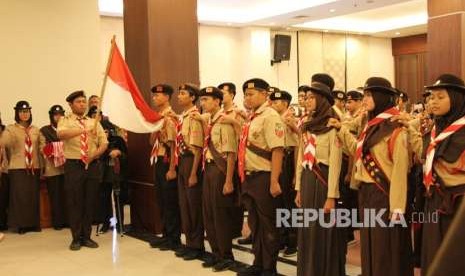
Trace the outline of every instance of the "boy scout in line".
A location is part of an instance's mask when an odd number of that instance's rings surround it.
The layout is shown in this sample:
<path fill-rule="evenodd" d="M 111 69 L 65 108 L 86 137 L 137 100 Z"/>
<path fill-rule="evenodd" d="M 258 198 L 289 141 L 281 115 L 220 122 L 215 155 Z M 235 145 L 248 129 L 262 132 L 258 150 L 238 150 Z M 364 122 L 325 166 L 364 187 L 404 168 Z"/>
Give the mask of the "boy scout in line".
<path fill-rule="evenodd" d="M 222 271 L 231 267 L 234 263 L 234 258 L 232 250 L 233 229 L 230 222 L 234 221 L 235 212 L 234 185 L 233 180 L 238 142 L 235 132 L 232 125 L 219 122 L 220 117 L 224 116 L 223 111 L 220 107 L 223 97 L 223 93 L 217 87 L 206 87 L 200 91 L 200 100 L 203 110 L 210 115 L 204 141 L 204 153 L 202 166 L 204 170 L 203 179 L 203 215 L 207 237 L 213 252 L 213 258 L 208 259 L 203 263 L 203 267 L 213 267 L 213 271 Z"/>
<path fill-rule="evenodd" d="M 85 116 L 87 105 L 86 97 L 83 91 L 77 91 L 70 94 L 66 99 L 73 113 L 64 117 L 58 122 L 57 133 L 59 139 L 63 141 L 64 153 L 66 160 L 64 167 L 65 179 L 65 192 L 67 200 L 67 207 L 69 218 L 69 223 L 72 234 L 72 242 L 69 248 L 74 251 L 78 250 L 83 246 L 91 248 L 97 248 L 98 244 L 91 239 L 91 227 L 102 174 L 99 162 L 99 158 L 106 150 L 108 143 L 105 133 L 101 125 L 96 123 L 95 119 L 91 119 Z"/>
<path fill-rule="evenodd" d="M 177 126 L 176 143 L 176 152 L 178 168 L 178 190 L 182 229 L 186 237 L 186 247 L 176 250 L 176 257 L 181 257 L 185 260 L 192 260 L 204 256 L 204 231 L 202 215 L 202 185 L 200 177 L 200 167 L 202 156 L 202 151 L 204 140 L 204 134 L 202 124 L 199 120 L 194 119 L 191 114 L 200 113 L 195 105 L 194 105 L 198 98 L 199 91 L 196 86 L 189 84 L 184 84 L 179 87 L 179 93 L 177 97 L 178 103 L 183 110 Z"/>
<path fill-rule="evenodd" d="M 281 170 L 283 154 L 285 129 L 279 114 L 269 106 L 267 99 L 267 90 L 269 86 L 267 82 L 261 79 L 250 79 L 243 84 L 245 104 L 253 110 L 249 123 L 244 126 L 241 136 L 238 154 L 239 158 L 239 172 L 242 182 L 242 200 L 248 211 L 249 217 L 248 221 L 253 235 L 253 244 L 254 260 L 253 265 L 240 270 L 237 275 L 241 276 L 254 275 L 276 275 L 276 266 L 280 244 L 280 236 L 276 224 L 276 209 L 279 204 L 279 196 L 281 192 L 279 177 Z"/>
<path fill-rule="evenodd" d="M 180 215 L 178 197 L 176 162 L 175 142 L 176 138 L 176 118 L 170 115 L 174 113 L 170 105 L 170 100 L 173 93 L 173 89 L 170 85 L 164 84 L 159 84 L 151 88 L 153 101 L 156 109 L 165 119 L 162 129 L 152 134 L 150 140 L 152 146 L 151 161 L 154 167 L 154 176 L 155 190 L 164 226 L 162 238 L 154 240 L 149 244 L 153 247 L 159 247 L 161 251 L 170 250 L 175 250 L 179 248 L 181 244 L 180 239 L 181 232 L 180 227 Z"/>
<path fill-rule="evenodd" d="M 281 184 L 282 192 L 283 207 L 290 210 L 297 207 L 294 201 L 296 194 L 294 187 L 295 159 L 295 150 L 298 145 L 298 136 L 299 130 L 297 129 L 295 119 L 293 115 L 289 110 L 289 105 L 293 97 L 287 91 L 278 91 L 280 92 L 275 92 L 270 95 L 270 99 L 272 102 L 272 106 L 280 115 L 282 120 L 286 127 L 285 131 L 284 154 L 281 174 L 279 178 L 279 183 Z M 282 243 L 286 246 L 286 248 L 283 254 L 286 258 L 297 254 L 297 233 L 295 228 L 283 228 L 283 239 Z"/>
<path fill-rule="evenodd" d="M 45 178 L 50 201 L 52 217 L 52 225 L 55 230 L 60 230 L 67 225 L 65 202 L 64 183 L 64 163 L 63 142 L 58 139 L 57 132 L 57 125 L 59 120 L 64 116 L 65 112 L 61 105 L 53 105 L 49 111 L 50 124 L 41 128 L 39 138 L 40 146 L 40 150 L 44 157 L 44 163 L 45 163 L 43 175 Z"/>

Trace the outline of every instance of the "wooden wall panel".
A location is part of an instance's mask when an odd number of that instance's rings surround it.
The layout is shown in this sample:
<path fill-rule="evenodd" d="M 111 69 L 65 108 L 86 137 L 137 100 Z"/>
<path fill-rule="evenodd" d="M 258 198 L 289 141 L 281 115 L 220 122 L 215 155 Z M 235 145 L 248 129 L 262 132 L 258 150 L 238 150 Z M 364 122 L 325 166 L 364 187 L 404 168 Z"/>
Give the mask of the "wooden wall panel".
<path fill-rule="evenodd" d="M 392 52 L 394 56 L 422 53 L 427 51 L 427 34 L 420 34 L 418 35 L 411 36 L 396 38 L 392 38 Z"/>
<path fill-rule="evenodd" d="M 428 13 L 429 17 L 441 16 L 442 15 L 463 11 L 465 10 L 465 0 L 428 0 Z"/>

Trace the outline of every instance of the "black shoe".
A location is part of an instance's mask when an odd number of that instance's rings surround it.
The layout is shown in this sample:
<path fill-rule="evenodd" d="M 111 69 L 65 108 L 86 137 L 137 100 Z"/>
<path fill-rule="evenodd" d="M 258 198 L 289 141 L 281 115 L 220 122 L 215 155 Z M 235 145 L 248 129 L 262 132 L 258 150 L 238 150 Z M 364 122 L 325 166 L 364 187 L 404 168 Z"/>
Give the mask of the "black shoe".
<path fill-rule="evenodd" d="M 190 249 L 187 248 L 183 246 L 181 246 L 176 250 L 175 251 L 175 256 L 178 257 L 182 258 L 185 254 L 187 254 Z"/>
<path fill-rule="evenodd" d="M 42 231 L 40 227 L 33 227 L 29 230 L 32 232 L 41 232 Z"/>
<path fill-rule="evenodd" d="M 219 272 L 227 270 L 233 267 L 235 263 L 234 260 L 228 259 L 224 259 L 218 262 L 214 265 L 213 270 L 215 272 Z"/>
<path fill-rule="evenodd" d="M 54 226 L 54 228 L 53 226 L 54 230 L 59 231 L 63 229 L 63 227 L 61 226 Z"/>
<path fill-rule="evenodd" d="M 238 244 L 243 245 L 252 244 L 252 236 L 250 235 L 247 237 L 242 239 L 238 239 Z"/>
<path fill-rule="evenodd" d="M 241 269 L 237 272 L 237 276 L 261 276 L 261 275 L 263 271 L 262 267 L 256 266 L 257 265 L 253 265 Z"/>
<path fill-rule="evenodd" d="M 20 235 L 24 235 L 27 231 L 27 229 L 25 228 L 18 228 L 18 234 Z"/>
<path fill-rule="evenodd" d="M 194 260 L 199 258 L 202 257 L 203 253 L 203 251 L 199 249 L 189 249 L 187 253 L 183 256 L 183 259 L 187 261 Z"/>
<path fill-rule="evenodd" d="M 297 249 L 294 247 L 287 247 L 283 253 L 283 256 L 286 257 L 292 257 L 297 255 Z"/>
<path fill-rule="evenodd" d="M 104 223 L 100 229 L 99 228 L 99 233 L 102 234 L 103 234 L 109 231 L 110 227 L 110 224 L 109 223 L 105 223 L 105 225 Z"/>
<path fill-rule="evenodd" d="M 100 246 L 97 243 L 89 238 L 90 239 L 85 239 L 81 241 L 81 245 L 85 247 L 92 248 L 97 248 Z"/>
<path fill-rule="evenodd" d="M 154 239 L 150 241 L 150 245 L 152 248 L 156 248 L 160 247 L 160 246 L 168 241 L 168 239 L 164 237 L 158 237 L 154 238 Z"/>
<path fill-rule="evenodd" d="M 170 250 L 174 251 L 178 250 L 181 246 L 182 245 L 178 242 L 168 241 L 167 242 L 159 246 L 160 251 L 168 251 Z"/>
<path fill-rule="evenodd" d="M 202 267 L 207 268 L 213 267 L 214 266 L 218 263 L 218 259 L 214 256 L 212 255 L 208 255 L 204 257 L 204 262 L 202 263 Z"/>
<path fill-rule="evenodd" d="M 73 251 L 77 251 L 81 249 L 81 242 L 78 240 L 73 240 L 69 247 L 69 249 Z"/>

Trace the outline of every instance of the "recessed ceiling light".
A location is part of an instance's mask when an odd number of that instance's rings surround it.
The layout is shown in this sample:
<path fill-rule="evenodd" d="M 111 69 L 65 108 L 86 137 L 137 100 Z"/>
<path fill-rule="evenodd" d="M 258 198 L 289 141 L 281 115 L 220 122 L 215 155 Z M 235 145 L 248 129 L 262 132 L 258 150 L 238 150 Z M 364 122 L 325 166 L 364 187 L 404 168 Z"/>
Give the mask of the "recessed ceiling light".
<path fill-rule="evenodd" d="M 395 35 L 400 35 L 400 32 L 395 32 Z"/>
<path fill-rule="evenodd" d="M 334 11 L 335 13 L 335 9 L 330 9 L 329 12 L 333 13 Z"/>

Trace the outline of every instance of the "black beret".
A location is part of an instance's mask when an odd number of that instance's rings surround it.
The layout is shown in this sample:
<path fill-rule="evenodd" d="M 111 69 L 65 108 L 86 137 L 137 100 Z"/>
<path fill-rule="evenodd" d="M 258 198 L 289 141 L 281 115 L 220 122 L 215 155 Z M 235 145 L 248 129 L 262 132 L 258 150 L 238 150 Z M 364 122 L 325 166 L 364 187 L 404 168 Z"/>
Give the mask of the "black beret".
<path fill-rule="evenodd" d="M 49 113 L 50 115 L 61 114 L 63 115 L 65 112 L 65 111 L 61 105 L 54 105 L 50 108 Z"/>
<path fill-rule="evenodd" d="M 317 82 L 322 83 L 329 87 L 330 90 L 332 91 L 334 88 L 335 84 L 334 80 L 329 74 L 321 73 L 316 73 L 318 74 L 314 74 L 311 78 L 311 82 Z"/>
<path fill-rule="evenodd" d="M 234 94 L 235 96 L 236 92 L 236 88 L 235 84 L 234 84 L 230 82 L 224 82 L 226 83 L 221 83 L 218 87 L 219 89 L 227 91 Z"/>
<path fill-rule="evenodd" d="M 272 93 L 270 96 L 270 100 L 284 100 L 290 102 L 291 102 L 292 98 L 291 94 L 286 91 L 284 91 L 280 90 L 282 91 L 277 91 Z"/>
<path fill-rule="evenodd" d="M 347 92 L 347 100 L 362 100 L 363 96 L 364 95 L 360 92 L 356 90 L 351 90 Z"/>
<path fill-rule="evenodd" d="M 330 88 L 325 84 L 318 82 L 312 82 L 310 89 L 311 92 L 319 94 L 325 97 L 331 105 L 334 105 L 334 98 L 332 97 Z"/>
<path fill-rule="evenodd" d="M 381 77 L 371 77 L 369 78 L 368 78 L 364 85 L 363 90 L 382 91 L 390 93 L 396 95 L 398 95 L 398 90 L 392 87 L 391 83 L 386 79 Z"/>
<path fill-rule="evenodd" d="M 465 85 L 463 80 L 456 76 L 451 74 L 442 74 L 437 78 L 435 83 L 431 85 L 425 87 L 425 88 L 430 90 L 444 88 L 455 88 L 465 92 Z"/>
<path fill-rule="evenodd" d="M 340 90 L 334 90 L 333 92 L 332 90 L 332 95 L 334 99 L 344 100 L 345 101 L 347 97 L 346 98 L 346 93 Z"/>
<path fill-rule="evenodd" d="M 409 98 L 407 94 L 399 89 L 395 88 L 397 90 L 399 97 L 400 98 L 404 101 L 402 102 L 407 102 Z"/>
<path fill-rule="evenodd" d="M 195 96 L 197 98 L 199 94 L 199 88 L 196 86 L 192 84 L 187 83 L 185 84 L 181 84 L 183 85 L 179 86 L 179 91 L 184 90 L 188 91 L 191 96 Z"/>
<path fill-rule="evenodd" d="M 205 96 L 210 96 L 218 99 L 223 100 L 223 95 L 222 91 L 218 88 L 213 86 L 209 86 L 200 90 L 200 94 L 199 95 L 200 97 Z"/>
<path fill-rule="evenodd" d="M 257 78 L 255 78 L 245 81 L 242 87 L 244 94 L 246 90 L 247 89 L 257 89 L 267 91 L 269 87 L 269 85 L 265 80 Z"/>
<path fill-rule="evenodd" d="M 279 88 L 270 86 L 270 88 L 269 86 L 267 90 L 268 94 L 270 94 L 275 92 L 279 92 L 280 90 Z"/>
<path fill-rule="evenodd" d="M 85 93 L 83 92 L 85 91 L 79 90 L 74 92 L 73 92 L 66 97 L 66 101 L 69 103 L 72 103 L 76 98 L 81 97 L 86 97 Z"/>
<path fill-rule="evenodd" d="M 424 98 L 429 97 L 432 93 L 433 92 L 429 89 L 426 89 L 422 95 Z"/>
<path fill-rule="evenodd" d="M 310 87 L 307 85 L 303 85 L 298 88 L 298 92 L 306 92 L 310 90 Z"/>
<path fill-rule="evenodd" d="M 28 102 L 26 101 L 18 101 L 15 106 L 14 109 L 17 110 L 21 110 L 30 109 L 32 108 Z"/>
<path fill-rule="evenodd" d="M 151 88 L 151 92 L 154 93 L 162 93 L 170 96 L 172 95 L 174 91 L 173 87 L 167 84 L 157 84 Z"/>

